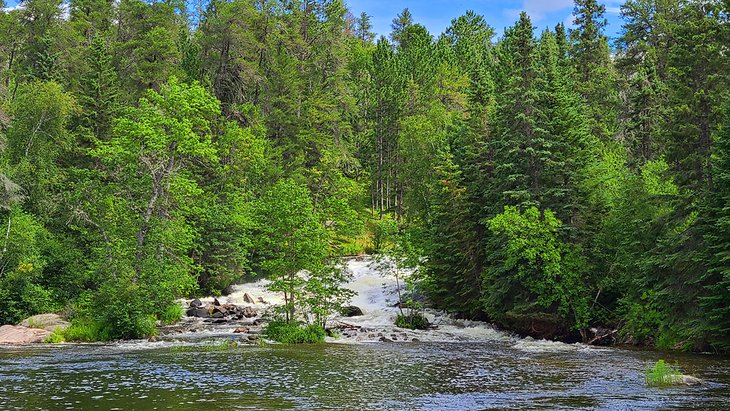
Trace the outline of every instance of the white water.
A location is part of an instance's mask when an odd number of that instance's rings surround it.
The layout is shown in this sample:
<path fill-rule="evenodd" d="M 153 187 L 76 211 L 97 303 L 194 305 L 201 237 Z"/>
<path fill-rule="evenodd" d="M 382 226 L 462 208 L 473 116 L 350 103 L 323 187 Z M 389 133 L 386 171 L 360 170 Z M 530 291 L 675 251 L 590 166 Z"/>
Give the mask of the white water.
<path fill-rule="evenodd" d="M 434 328 L 429 330 L 406 330 L 394 326 L 395 319 L 399 312 L 395 305 L 398 300 L 396 278 L 391 275 L 385 275 L 376 268 L 373 259 L 368 257 L 346 259 L 345 264 L 353 276 L 345 286 L 357 293 L 350 304 L 360 308 L 364 315 L 353 317 L 333 316 L 328 323 L 334 325 L 341 323 L 358 327 L 360 331 L 345 331 L 340 338 L 327 338 L 330 343 L 356 343 L 380 341 L 383 337 L 396 341 L 410 341 L 451 342 L 458 341 L 471 342 L 500 341 L 524 352 L 550 352 L 585 349 L 584 345 L 530 339 L 521 339 L 496 329 L 488 323 L 456 319 L 439 310 L 426 309 L 425 315 Z M 220 302 L 253 307 L 262 312 L 283 303 L 282 295 L 267 290 L 268 280 L 258 281 L 234 286 L 234 292 L 226 297 L 219 298 Z M 246 293 L 256 300 L 261 297 L 266 303 L 248 304 L 243 301 Z M 211 297 L 203 301 L 212 301 Z"/>
<path fill-rule="evenodd" d="M 438 342 L 498 342 L 527 353 L 545 353 L 571 351 L 594 350 L 595 348 L 580 344 L 572 344 L 528 338 L 523 339 L 496 329 L 491 325 L 485 322 L 456 319 L 440 310 L 426 309 L 424 314 L 433 327 L 428 330 L 411 330 L 399 328 L 394 325 L 399 309 L 394 306 L 398 300 L 396 277 L 384 274 L 378 269 L 372 257 L 347 258 L 344 262 L 352 277 L 345 287 L 357 292 L 350 304 L 360 308 L 364 315 L 352 317 L 332 316 L 328 321 L 328 325 L 348 325 L 338 338 L 327 338 L 328 342 L 345 344 L 379 342 L 385 339 L 398 342 L 413 341 Z M 276 306 L 284 303 L 281 294 L 268 291 L 269 280 L 263 279 L 254 282 L 236 285 L 232 294 L 218 298 L 219 303 L 254 307 L 260 314 L 265 314 Z M 194 331 L 176 335 L 171 344 L 187 343 L 212 338 L 231 338 L 234 329 L 244 324 L 234 322 L 215 325 L 193 318 L 185 318 L 186 323 L 193 326 Z M 256 301 L 260 298 L 265 302 L 247 303 L 243 300 L 246 293 Z M 150 344 L 163 346 L 171 343 L 171 341 L 161 341 Z M 200 299 L 207 303 L 213 303 L 214 297 Z M 399 285 L 403 286 L 402 277 Z"/>

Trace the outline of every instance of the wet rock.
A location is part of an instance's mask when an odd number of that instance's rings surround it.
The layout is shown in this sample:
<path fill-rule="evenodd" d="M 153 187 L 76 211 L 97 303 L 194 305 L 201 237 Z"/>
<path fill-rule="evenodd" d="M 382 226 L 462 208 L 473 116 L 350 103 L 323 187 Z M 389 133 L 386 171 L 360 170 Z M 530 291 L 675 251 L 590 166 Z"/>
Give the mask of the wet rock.
<path fill-rule="evenodd" d="M 349 317 L 362 316 L 363 314 L 362 310 L 359 307 L 355 306 L 346 306 L 342 308 L 342 315 L 346 317 Z"/>
<path fill-rule="evenodd" d="M 210 314 L 209 310 L 206 308 L 191 308 L 186 311 L 186 315 L 189 317 L 205 318 L 209 318 Z"/>
<path fill-rule="evenodd" d="M 26 344 L 43 342 L 52 332 L 42 329 L 30 328 L 22 326 L 4 325 L 0 327 L 0 344 Z"/>
<path fill-rule="evenodd" d="M 257 316 L 258 314 L 256 310 L 250 307 L 244 307 L 241 311 L 244 317 L 248 318 L 252 318 Z"/>
<path fill-rule="evenodd" d="M 257 326 L 264 324 L 266 321 L 264 319 L 258 318 L 252 322 L 252 325 Z"/>
<path fill-rule="evenodd" d="M 379 341 L 384 342 L 393 342 L 392 340 L 386 337 L 382 336 L 379 339 Z"/>
<path fill-rule="evenodd" d="M 24 327 L 40 329 L 52 332 L 57 329 L 64 330 L 70 326 L 70 323 L 66 321 L 58 314 L 40 314 L 28 318 L 22 321 L 19 325 Z"/>
<path fill-rule="evenodd" d="M 249 332 L 249 328 L 247 327 L 238 327 L 232 332 L 235 333 L 247 333 Z"/>
<path fill-rule="evenodd" d="M 704 384 L 702 380 L 696 377 L 689 375 L 682 375 L 677 378 L 676 385 L 696 386 Z"/>
<path fill-rule="evenodd" d="M 251 304 L 256 304 L 256 300 L 249 294 L 248 293 L 244 293 L 243 297 L 243 301 L 246 303 Z"/>
<path fill-rule="evenodd" d="M 214 306 L 221 306 L 221 304 L 217 298 L 214 298 L 213 305 Z"/>
<path fill-rule="evenodd" d="M 421 341 L 417 338 L 412 338 L 411 341 L 414 342 L 418 342 Z"/>
<path fill-rule="evenodd" d="M 267 304 L 265 300 L 264 301 L 263 297 L 258 297 L 257 300 L 258 302 L 263 304 Z"/>
<path fill-rule="evenodd" d="M 249 341 L 254 341 L 259 339 L 259 336 L 255 334 L 250 334 L 252 335 L 248 335 L 248 337 L 247 337 Z"/>
<path fill-rule="evenodd" d="M 230 285 L 223 289 L 222 294 L 224 296 L 228 296 L 234 293 L 235 291 L 234 284 L 230 284 Z"/>
<path fill-rule="evenodd" d="M 224 312 L 223 312 L 220 310 L 215 310 L 211 315 L 212 318 L 216 318 L 221 319 L 219 318 L 224 318 L 225 316 Z"/>
<path fill-rule="evenodd" d="M 202 308 L 204 305 L 200 299 L 194 299 L 189 303 L 189 307 L 192 308 Z"/>

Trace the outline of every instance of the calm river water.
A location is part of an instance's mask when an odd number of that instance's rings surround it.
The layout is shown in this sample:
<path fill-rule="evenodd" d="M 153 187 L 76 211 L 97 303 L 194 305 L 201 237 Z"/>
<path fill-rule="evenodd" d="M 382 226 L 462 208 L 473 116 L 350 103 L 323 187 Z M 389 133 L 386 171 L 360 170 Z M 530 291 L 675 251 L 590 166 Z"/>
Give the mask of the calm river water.
<path fill-rule="evenodd" d="M 69 345 L 26 348 L 0 348 L 0 410 L 68 409 L 181 410 L 287 409 L 300 410 L 430 410 L 551 409 L 653 410 L 662 409 L 730 410 L 730 358 L 707 355 L 668 355 L 655 352 L 589 347 L 527 340 L 516 345 L 503 342 L 457 343 L 420 342 L 406 343 L 323 344 L 316 346 L 244 346 L 224 351 L 209 352 L 204 346 L 186 346 L 183 350 L 169 343 L 127 343 L 116 345 Z M 709 382 L 699 388 L 647 388 L 644 382 L 644 369 L 660 357 L 677 363 L 685 373 L 697 376 Z"/>

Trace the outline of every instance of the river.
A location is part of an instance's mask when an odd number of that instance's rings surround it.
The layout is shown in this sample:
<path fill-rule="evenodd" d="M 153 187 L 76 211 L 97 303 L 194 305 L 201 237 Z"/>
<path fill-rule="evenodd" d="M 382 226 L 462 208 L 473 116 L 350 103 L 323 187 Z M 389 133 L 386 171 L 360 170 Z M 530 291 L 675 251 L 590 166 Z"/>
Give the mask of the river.
<path fill-rule="evenodd" d="M 212 342 L 238 338 L 224 325 L 155 342 L 135 341 L 111 344 L 0 347 L 0 410 L 72 409 L 173 410 L 281 409 L 304 410 L 487 410 L 491 409 L 722 410 L 730 410 L 730 358 L 712 355 L 665 353 L 655 351 L 597 347 L 517 338 L 495 330 L 487 324 L 456 321 L 432 311 L 429 315 L 438 330 L 414 332 L 395 342 L 378 342 L 378 334 L 402 336 L 402 331 L 391 327 L 394 310 L 388 302 L 394 292 L 392 280 L 375 274 L 366 261 L 350 261 L 353 277 L 350 286 L 359 293 L 354 302 L 363 308 L 365 315 L 346 320 L 356 325 L 370 327 L 371 331 L 334 339 L 325 344 L 308 346 L 244 345 L 223 350 L 210 350 Z M 677 364 L 683 372 L 706 380 L 701 387 L 649 388 L 644 381 L 644 371 L 660 358 Z M 259 293 L 269 300 L 277 297 L 265 293 L 260 282 L 242 286 L 226 300 L 237 303 L 244 292 Z"/>

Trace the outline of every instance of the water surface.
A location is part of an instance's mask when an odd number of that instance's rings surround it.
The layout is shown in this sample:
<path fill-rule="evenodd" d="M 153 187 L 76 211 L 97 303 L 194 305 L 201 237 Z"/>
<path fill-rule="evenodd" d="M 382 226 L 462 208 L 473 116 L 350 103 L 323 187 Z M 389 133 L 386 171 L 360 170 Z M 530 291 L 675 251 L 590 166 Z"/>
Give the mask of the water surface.
<path fill-rule="evenodd" d="M 0 410 L 56 409 L 209 410 L 215 409 L 368 410 L 420 410 L 559 409 L 592 409 L 623 410 L 683 409 L 730 410 L 730 359 L 708 355 L 667 355 L 654 352 L 601 348 L 524 340 L 514 344 L 502 342 L 458 343 L 421 342 L 407 343 L 326 344 L 315 346 L 245 346 L 225 351 L 208 351 L 205 346 L 186 346 L 183 350 L 169 343 L 127 343 L 115 345 L 71 345 L 0 349 Z M 642 375 L 647 366 L 660 358 L 679 363 L 684 372 L 710 381 L 700 388 L 647 388 Z"/>

